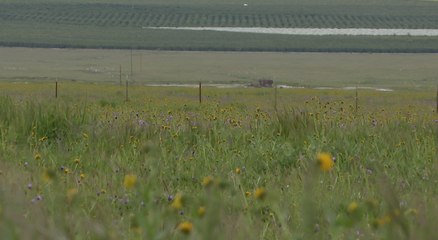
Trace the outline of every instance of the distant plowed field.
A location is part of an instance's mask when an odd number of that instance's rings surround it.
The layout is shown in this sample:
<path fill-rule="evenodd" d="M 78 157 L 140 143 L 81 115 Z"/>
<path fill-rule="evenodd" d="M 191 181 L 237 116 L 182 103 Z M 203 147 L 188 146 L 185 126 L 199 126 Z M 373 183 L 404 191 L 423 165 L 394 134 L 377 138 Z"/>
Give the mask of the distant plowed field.
<path fill-rule="evenodd" d="M 264 27 L 287 28 L 286 27 L 353 28 L 438 28 L 438 14 L 430 8 L 417 6 L 412 9 L 399 8 L 359 7 L 348 6 L 342 11 L 337 8 L 318 6 L 304 6 L 280 8 L 275 6 L 268 8 L 236 6 L 204 7 L 184 7 L 137 5 L 133 6 L 112 4 L 4 4 L 0 13 L 0 21 L 22 21 L 43 22 L 62 24 L 108 26 L 205 26 Z"/>
<path fill-rule="evenodd" d="M 151 27 L 251 27 L 274 28 L 347 28 L 396 29 L 438 29 L 438 2 L 407 2 L 355 3 L 350 1 L 340 2 L 290 2 L 248 4 L 236 3 L 155 3 L 119 4 L 109 1 L 99 1 L 104 3 L 89 3 L 92 1 L 73 1 L 68 3 L 44 1 L 33 1 L 29 3 L 22 1 L 13 2 L 2 0 L 0 4 L 0 46 L 97 48 L 122 48 L 186 50 L 243 51 L 314 51 L 347 52 L 438 52 L 438 37 L 397 36 L 373 37 L 342 37 L 262 36 L 252 33 L 225 33 L 203 32 L 198 33 L 160 29 L 145 29 Z"/>

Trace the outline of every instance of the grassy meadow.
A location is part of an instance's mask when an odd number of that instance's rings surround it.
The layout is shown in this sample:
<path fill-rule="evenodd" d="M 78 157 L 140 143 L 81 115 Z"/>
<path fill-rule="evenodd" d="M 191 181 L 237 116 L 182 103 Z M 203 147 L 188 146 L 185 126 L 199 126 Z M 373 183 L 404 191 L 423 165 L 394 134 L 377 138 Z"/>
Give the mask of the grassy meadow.
<path fill-rule="evenodd" d="M 317 37 L 230 33 L 173 31 L 141 28 L 147 26 L 321 27 L 438 28 L 438 2 L 405 0 L 362 1 L 344 0 L 321 1 L 254 0 L 245 2 L 201 0 L 133 0 L 123 2 L 112 0 L 0 0 L 0 170 L 0 239 L 323 239 L 436 239 L 438 165 L 437 60 L 437 37 L 355 37 L 339 36 Z M 273 79 L 280 88 L 262 88 L 244 87 L 261 79 Z M 400 52 L 396 54 L 383 53 L 362 54 L 349 52 Z M 203 84 L 200 104 L 199 89 L 192 85 Z M 186 85 L 191 87 L 173 87 L 168 84 Z M 184 51 L 145 51 L 148 50 L 188 50 Z M 212 84 L 222 84 L 221 88 L 211 87 Z"/>
<path fill-rule="evenodd" d="M 198 89 L 131 85 L 129 89 L 129 101 L 125 103 L 125 88 L 115 83 L 96 83 L 60 81 L 57 99 L 54 95 L 54 83 L 45 81 L 31 82 L 2 80 L 0 86 L 0 238 L 5 239 L 434 239 L 435 228 L 438 174 L 437 169 L 438 118 L 435 109 L 435 91 L 433 87 L 419 89 L 399 88 L 392 92 L 359 89 L 356 108 L 356 91 L 325 89 L 282 89 L 240 88 L 226 89 L 204 87 L 201 105 L 198 101 Z"/>
<path fill-rule="evenodd" d="M 45 0 L 30 1 L 20 0 L 16 1 L 0 0 L 0 27 L 0 46 L 24 47 L 93 48 L 110 48 L 162 50 L 258 51 L 341 52 L 438 52 L 437 37 L 390 36 L 380 37 L 362 36 L 358 37 L 346 36 L 293 36 L 240 33 L 219 33 L 211 31 L 181 31 L 157 29 L 146 29 L 142 27 L 259 27 L 282 28 L 415 28 L 437 29 L 438 25 L 438 3 L 431 1 L 355 1 L 350 0 L 322 1 L 318 0 L 306 1 L 295 1 L 279 0 L 266 2 L 258 0 L 245 2 L 248 6 L 243 6 L 244 2 L 228 1 L 202 1 L 196 0 L 176 1 L 172 0 L 162 1 L 128 1 L 96 0 L 57 1 Z"/>
<path fill-rule="evenodd" d="M 277 85 L 312 88 L 325 87 L 331 88 L 358 87 L 419 90 L 434 90 L 438 79 L 438 70 L 436 66 L 438 59 L 438 54 L 362 54 L 340 53 L 272 53 L 236 52 L 150 51 L 134 50 L 132 54 L 132 70 L 133 76 L 130 83 L 136 85 L 177 83 L 182 84 L 195 84 L 199 82 L 206 84 L 212 84 L 216 83 L 227 84 L 232 83 L 246 85 L 253 83 L 262 78 L 273 79 Z M 35 83 L 36 82 L 71 82 L 120 84 L 120 65 L 122 68 L 122 83 L 131 78 L 131 55 L 129 50 L 40 49 L 18 48 L 0 48 L 0 80 L 7 81 Z"/>

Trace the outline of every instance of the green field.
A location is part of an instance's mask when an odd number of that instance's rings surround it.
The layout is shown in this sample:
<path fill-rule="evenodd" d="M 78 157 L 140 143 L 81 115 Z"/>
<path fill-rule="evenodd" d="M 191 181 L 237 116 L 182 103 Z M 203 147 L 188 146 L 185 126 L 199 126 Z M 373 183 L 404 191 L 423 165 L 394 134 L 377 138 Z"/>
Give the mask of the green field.
<path fill-rule="evenodd" d="M 275 1 L 267 3 L 260 1 L 248 2 L 249 6 L 245 8 L 241 2 L 229 1 L 218 3 L 211 1 L 164 1 L 132 1 L 121 4 L 116 1 L 4 1 L 0 2 L 0 27 L 2 31 L 0 38 L 0 45 L 7 46 L 99 48 L 127 48 L 181 50 L 198 50 L 267 51 L 325 51 L 350 52 L 438 52 L 437 37 L 349 37 L 345 36 L 329 37 L 286 36 L 234 33 L 196 32 L 141 29 L 145 27 L 194 26 L 230 27 L 343 28 L 438 28 L 438 6 L 437 2 L 413 1 L 332 1 L 328 3 L 324 1 Z"/>
<path fill-rule="evenodd" d="M 122 69 L 122 81 L 130 80 L 132 84 L 140 85 L 149 84 L 185 84 L 201 82 L 205 84 L 227 84 L 234 83 L 247 85 L 263 78 L 273 79 L 278 84 L 307 88 L 326 87 L 338 88 L 359 86 L 363 87 L 414 90 L 434 89 L 438 80 L 438 71 L 436 65 L 438 58 L 437 54 L 360 54 L 338 53 L 263 53 L 219 52 L 137 51 L 133 51 L 132 65 L 133 75 L 131 80 L 131 65 L 130 50 L 29 49 L 25 48 L 0 48 L 0 81 L 52 83 L 57 80 L 61 83 L 69 82 L 110 83 L 118 85 L 120 80 L 120 65 Z"/>

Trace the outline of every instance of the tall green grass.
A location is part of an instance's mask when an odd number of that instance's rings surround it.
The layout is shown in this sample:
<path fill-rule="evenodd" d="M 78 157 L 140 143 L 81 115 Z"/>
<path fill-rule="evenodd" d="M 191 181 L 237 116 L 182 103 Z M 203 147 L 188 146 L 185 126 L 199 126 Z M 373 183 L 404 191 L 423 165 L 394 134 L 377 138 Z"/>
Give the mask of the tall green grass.
<path fill-rule="evenodd" d="M 324 96 L 303 89 L 304 102 L 298 97 L 274 111 L 272 101 L 250 89 L 241 89 L 230 101 L 220 102 L 227 90 L 209 90 L 210 97 L 200 105 L 193 99 L 175 94 L 179 91 L 155 88 L 150 92 L 134 92 L 130 102 L 124 104 L 122 95 L 110 99 L 115 104 L 102 104 L 101 99 L 108 98 L 107 93 L 74 100 L 66 93 L 56 100 L 13 96 L 0 98 L 0 180 L 0 234 L 3 239 L 60 239 L 207 239 L 353 239 L 433 239 L 435 219 L 438 215 L 436 206 L 437 156 L 438 130 L 432 108 L 416 108 L 390 104 L 377 106 L 362 101 L 357 113 L 343 94 Z M 317 154 L 328 152 L 335 158 L 334 168 L 322 173 L 316 162 Z M 387 102 L 403 99 L 405 104 L 419 106 L 414 98 L 394 94 L 385 96 Z M 194 224 L 187 235 L 180 231 L 182 221 Z M 125 176 L 135 176 L 136 180 L 127 181 Z M 205 215 L 198 213 L 200 207 L 205 207 Z"/>

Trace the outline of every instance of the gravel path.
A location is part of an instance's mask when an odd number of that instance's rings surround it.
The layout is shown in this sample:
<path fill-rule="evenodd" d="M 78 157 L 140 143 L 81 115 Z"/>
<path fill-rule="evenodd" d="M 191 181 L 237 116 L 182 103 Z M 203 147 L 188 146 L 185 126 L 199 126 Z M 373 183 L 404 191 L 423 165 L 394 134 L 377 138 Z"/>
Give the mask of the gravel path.
<path fill-rule="evenodd" d="M 343 29 L 331 28 L 251 28 L 229 27 L 143 27 L 143 29 L 183 30 L 202 31 L 219 31 L 228 32 L 251 33 L 273 34 L 296 35 L 314 35 L 318 36 L 331 35 L 338 35 L 361 36 L 438 36 L 438 29 L 379 29 L 357 28 L 347 28 Z"/>

